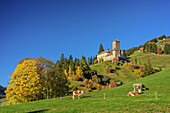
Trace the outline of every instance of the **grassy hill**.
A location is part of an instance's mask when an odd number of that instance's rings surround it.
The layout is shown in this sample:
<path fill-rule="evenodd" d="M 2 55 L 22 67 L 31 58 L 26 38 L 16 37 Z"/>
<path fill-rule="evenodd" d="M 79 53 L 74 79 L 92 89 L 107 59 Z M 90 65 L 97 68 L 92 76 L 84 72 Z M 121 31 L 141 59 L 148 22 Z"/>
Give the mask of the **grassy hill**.
<path fill-rule="evenodd" d="M 128 83 L 132 81 L 134 81 L 139 78 L 139 77 L 130 71 L 123 67 L 119 66 L 119 67 L 114 64 L 111 62 L 101 62 L 103 63 L 94 64 L 96 65 L 92 65 L 89 67 L 93 70 L 96 70 L 98 75 L 105 75 L 110 77 L 112 81 L 113 80 L 117 81 L 115 80 L 120 80 L 124 83 Z M 110 70 L 111 68 L 112 72 L 107 72 L 106 65 Z"/>
<path fill-rule="evenodd" d="M 133 61 L 134 62 L 136 57 L 137 60 L 139 65 L 139 62 L 143 63 L 141 64 L 145 63 L 148 58 L 150 58 L 150 60 L 152 64 L 152 65 L 157 66 L 169 66 L 170 68 L 170 55 L 165 55 L 151 54 L 144 54 L 141 52 L 137 52 L 129 56 L 131 61 Z"/>
<path fill-rule="evenodd" d="M 16 113 L 25 112 L 46 112 L 50 113 L 55 112 L 70 112 L 68 113 L 75 112 L 170 112 L 170 81 L 170 68 L 166 68 L 166 69 L 162 71 L 144 78 L 138 80 L 134 82 L 117 87 L 113 88 L 84 94 L 82 95 L 80 100 L 76 99 L 74 100 L 70 97 L 55 98 L 53 99 L 43 100 L 31 102 L 20 104 L 0 107 L 0 111 L 4 113 L 11 112 L 18 112 Z M 142 92 L 144 93 L 133 97 L 127 97 L 126 95 L 128 92 L 133 90 L 133 83 L 143 83 L 150 90 L 144 91 Z M 155 90 L 157 93 L 157 100 L 155 97 Z M 105 95 L 105 100 L 104 97 L 104 93 Z"/>

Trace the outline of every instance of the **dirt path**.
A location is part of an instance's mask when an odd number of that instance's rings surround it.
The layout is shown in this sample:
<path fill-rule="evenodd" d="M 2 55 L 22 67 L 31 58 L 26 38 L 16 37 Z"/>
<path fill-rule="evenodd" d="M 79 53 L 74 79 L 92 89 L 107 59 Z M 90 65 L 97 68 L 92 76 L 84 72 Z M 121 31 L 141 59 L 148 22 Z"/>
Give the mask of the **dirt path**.
<path fill-rule="evenodd" d="M 8 101 L 5 102 L 0 105 L 1 106 L 7 103 Z"/>

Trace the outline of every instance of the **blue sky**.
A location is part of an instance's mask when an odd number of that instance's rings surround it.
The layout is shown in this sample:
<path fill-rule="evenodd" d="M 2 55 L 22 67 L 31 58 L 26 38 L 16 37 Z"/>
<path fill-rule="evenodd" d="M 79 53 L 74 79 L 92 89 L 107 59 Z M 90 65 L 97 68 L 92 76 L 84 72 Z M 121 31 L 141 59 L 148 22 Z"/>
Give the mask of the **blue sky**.
<path fill-rule="evenodd" d="M 0 68 L 0 85 L 4 86 L 8 86 L 7 81 L 10 81 L 9 77 L 16 67 L 17 66 L 17 62 L 26 57 L 33 57 L 33 58 L 41 56 L 49 59 L 55 62 L 59 59 L 62 52 L 68 58 L 71 53 L 74 57 L 81 58 L 82 54 L 87 57 L 94 56 L 98 53 L 100 43 L 102 43 L 105 50 L 107 49 L 111 49 L 111 42 L 117 37 L 121 44 L 121 49 L 126 49 L 143 44 L 147 41 L 156 37 L 163 35 L 170 36 L 170 2 L 163 0 L 14 0 L 0 0 L 0 61 L 1 59 Z"/>

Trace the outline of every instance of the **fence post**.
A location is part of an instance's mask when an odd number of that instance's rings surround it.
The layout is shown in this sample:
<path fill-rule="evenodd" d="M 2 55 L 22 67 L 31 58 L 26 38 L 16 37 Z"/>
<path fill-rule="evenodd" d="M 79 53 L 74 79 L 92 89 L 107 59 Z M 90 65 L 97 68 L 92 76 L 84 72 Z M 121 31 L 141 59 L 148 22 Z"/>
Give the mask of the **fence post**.
<path fill-rule="evenodd" d="M 155 94 L 157 100 L 157 92 L 155 90 Z"/>
<path fill-rule="evenodd" d="M 104 94 L 104 101 L 105 99 L 105 92 Z"/>

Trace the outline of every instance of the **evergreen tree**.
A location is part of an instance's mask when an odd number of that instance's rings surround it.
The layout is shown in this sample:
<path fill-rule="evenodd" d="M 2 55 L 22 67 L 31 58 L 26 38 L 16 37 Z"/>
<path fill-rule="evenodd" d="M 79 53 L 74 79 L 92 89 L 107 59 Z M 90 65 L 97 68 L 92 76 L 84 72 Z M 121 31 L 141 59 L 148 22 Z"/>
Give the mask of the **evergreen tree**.
<path fill-rule="evenodd" d="M 82 58 L 80 61 L 80 68 L 83 72 L 83 77 L 87 78 L 91 78 L 91 70 L 89 66 L 88 64 L 87 66 L 87 62 L 85 57 L 83 55 Z"/>
<path fill-rule="evenodd" d="M 167 44 L 165 44 L 164 53 L 166 54 L 170 54 L 170 44 L 165 43 Z"/>
<path fill-rule="evenodd" d="M 69 84 L 68 80 L 63 71 L 63 69 L 57 66 L 55 66 L 55 67 L 51 73 L 50 73 L 53 79 L 51 81 L 51 96 L 50 94 L 51 98 L 54 97 L 59 97 L 64 96 L 68 93 L 69 89 L 68 84 L 69 86 Z"/>
<path fill-rule="evenodd" d="M 75 67 L 72 55 L 70 55 L 69 60 L 69 64 L 71 68 L 72 71 L 76 70 L 75 69 Z"/>
<path fill-rule="evenodd" d="M 99 54 L 104 51 L 102 44 L 100 44 L 99 50 L 98 54 Z"/>

